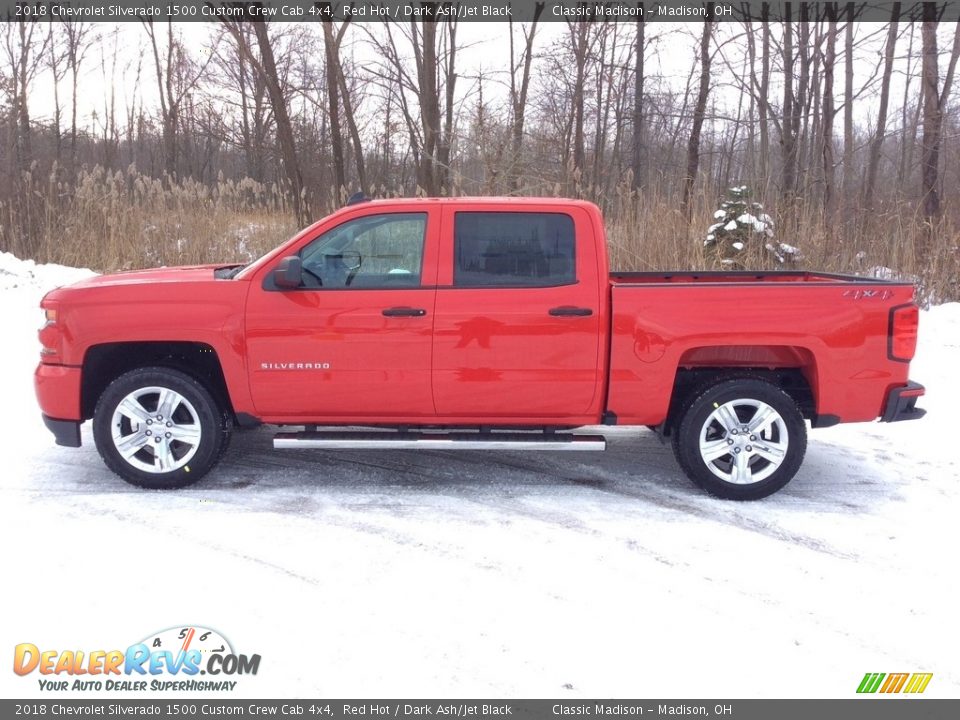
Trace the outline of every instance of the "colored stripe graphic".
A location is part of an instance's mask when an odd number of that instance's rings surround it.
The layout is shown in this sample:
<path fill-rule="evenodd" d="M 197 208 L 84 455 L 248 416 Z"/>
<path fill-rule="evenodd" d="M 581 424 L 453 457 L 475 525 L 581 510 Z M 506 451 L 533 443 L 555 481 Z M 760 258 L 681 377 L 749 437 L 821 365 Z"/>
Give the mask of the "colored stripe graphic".
<path fill-rule="evenodd" d="M 856 692 L 859 693 L 872 693 L 876 692 L 885 676 L 885 673 L 869 673 L 868 671 L 865 675 Z"/>
<path fill-rule="evenodd" d="M 904 691 L 906 693 L 923 693 L 932 678 L 932 673 L 914 673 Z"/>
<path fill-rule="evenodd" d="M 910 674 L 908 673 L 890 673 L 880 689 L 880 693 L 899 693 L 906 682 Z"/>
<path fill-rule="evenodd" d="M 871 673 L 867 672 L 864 676 L 856 692 L 860 694 L 870 694 L 878 692 L 885 694 L 894 694 L 902 692 L 906 694 L 919 694 L 924 692 L 932 679 L 933 673 L 892 673 L 888 675 L 881 673 Z"/>

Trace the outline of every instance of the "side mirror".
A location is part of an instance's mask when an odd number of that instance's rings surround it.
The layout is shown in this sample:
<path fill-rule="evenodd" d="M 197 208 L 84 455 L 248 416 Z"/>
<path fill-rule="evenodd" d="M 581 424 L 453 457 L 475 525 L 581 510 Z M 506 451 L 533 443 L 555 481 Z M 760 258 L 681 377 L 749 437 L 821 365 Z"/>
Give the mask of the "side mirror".
<path fill-rule="evenodd" d="M 283 258 L 274 271 L 273 276 L 276 287 L 284 289 L 295 289 L 301 286 L 302 282 L 302 262 L 299 256 L 294 255 Z"/>

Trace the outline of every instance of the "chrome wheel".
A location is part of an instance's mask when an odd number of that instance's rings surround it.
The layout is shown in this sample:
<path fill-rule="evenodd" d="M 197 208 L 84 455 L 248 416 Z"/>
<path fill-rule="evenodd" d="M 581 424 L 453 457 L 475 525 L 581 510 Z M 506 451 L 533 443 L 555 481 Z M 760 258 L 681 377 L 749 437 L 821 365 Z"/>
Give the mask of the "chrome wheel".
<path fill-rule="evenodd" d="M 714 403 L 714 409 L 703 424 L 699 434 L 699 450 L 701 458 L 711 473 L 725 482 L 740 485 L 747 485 L 760 482 L 771 476 L 785 460 L 789 445 L 789 434 L 783 417 L 770 405 L 760 400 L 745 398 L 728 401 L 723 404 Z"/>
<path fill-rule="evenodd" d="M 181 394 L 169 388 L 157 386 L 148 386 L 130 392 L 117 405 L 112 416 L 111 435 L 115 449 L 128 464 L 144 472 L 156 474 L 173 472 L 187 465 L 197 452 L 202 435 L 199 415 L 193 405 Z"/>

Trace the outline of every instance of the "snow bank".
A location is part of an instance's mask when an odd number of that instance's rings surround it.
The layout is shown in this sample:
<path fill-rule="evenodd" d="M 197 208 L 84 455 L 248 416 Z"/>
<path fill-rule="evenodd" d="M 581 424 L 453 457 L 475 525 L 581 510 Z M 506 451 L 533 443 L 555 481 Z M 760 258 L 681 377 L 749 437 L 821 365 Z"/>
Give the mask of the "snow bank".
<path fill-rule="evenodd" d="M 18 289 L 33 289 L 40 290 L 44 293 L 55 287 L 72 283 L 96 274 L 88 269 L 81 269 L 55 264 L 38 264 L 31 260 L 22 260 L 7 252 L 0 252 L 0 291 Z"/>

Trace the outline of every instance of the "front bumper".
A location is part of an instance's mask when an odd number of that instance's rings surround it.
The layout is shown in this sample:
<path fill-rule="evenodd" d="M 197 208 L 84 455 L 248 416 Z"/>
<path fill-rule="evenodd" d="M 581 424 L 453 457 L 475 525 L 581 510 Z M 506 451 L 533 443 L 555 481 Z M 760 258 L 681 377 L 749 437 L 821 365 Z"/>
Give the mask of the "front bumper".
<path fill-rule="evenodd" d="M 42 418 L 45 425 L 54 435 L 56 444 L 67 447 L 81 447 L 80 425 L 80 421 L 62 420 L 52 418 L 44 414 Z"/>
<path fill-rule="evenodd" d="M 919 419 L 926 414 L 926 410 L 916 407 L 917 400 L 925 394 L 925 388 L 921 384 L 909 381 L 906 386 L 895 388 L 889 391 L 883 414 L 880 419 L 881 422 L 890 422 Z"/>
<path fill-rule="evenodd" d="M 81 403 L 81 369 L 77 367 L 40 363 L 36 369 L 34 377 L 35 390 L 45 424 L 55 436 L 57 444 L 72 447 L 80 447 L 80 436 L 79 427 L 82 422 Z"/>

